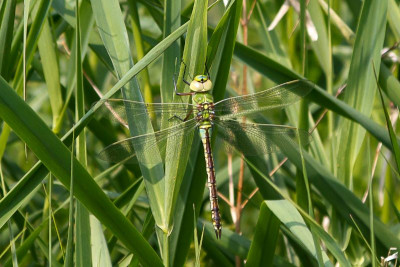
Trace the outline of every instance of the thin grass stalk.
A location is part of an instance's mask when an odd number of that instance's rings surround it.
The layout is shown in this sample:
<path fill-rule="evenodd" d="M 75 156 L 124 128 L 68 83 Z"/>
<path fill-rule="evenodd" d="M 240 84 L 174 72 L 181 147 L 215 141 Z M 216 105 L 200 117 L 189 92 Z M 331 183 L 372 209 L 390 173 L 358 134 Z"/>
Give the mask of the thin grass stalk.
<path fill-rule="evenodd" d="M 73 159 L 74 159 L 75 136 L 75 132 L 73 132 L 72 135 L 71 155 L 71 159 L 70 163 L 71 169 L 71 175 L 70 188 L 69 193 L 70 191 L 69 204 L 69 208 L 68 229 L 66 252 L 64 262 L 64 266 L 66 267 L 70 267 L 74 266 L 73 248 L 74 232 L 74 203 L 75 199 L 73 195 L 74 191 L 74 163 Z"/>
<path fill-rule="evenodd" d="M 311 198 L 311 192 L 305 163 L 302 151 L 302 148 L 305 148 L 305 145 L 301 144 L 301 140 L 299 138 L 299 148 L 302 166 L 302 172 L 297 169 L 297 176 L 296 185 L 297 197 L 301 196 L 300 197 L 299 205 L 307 210 L 310 217 L 314 219 L 314 215 L 313 206 Z M 308 60 L 306 48 L 307 43 L 306 36 L 306 17 L 307 7 L 306 0 L 300 0 L 300 29 L 302 53 L 302 68 L 301 72 L 304 77 L 307 77 L 308 64 Z M 302 99 L 300 103 L 299 128 L 308 128 L 309 123 L 308 118 L 308 105 L 307 100 Z M 313 227 L 309 227 L 312 235 L 316 253 L 317 253 L 317 260 L 319 266 L 324 266 L 322 254 L 321 249 L 319 245 L 319 239 L 314 232 Z M 297 188 L 300 186 L 299 191 Z"/>
<path fill-rule="evenodd" d="M 27 93 L 26 74 L 27 74 L 26 69 L 26 65 L 27 65 L 26 60 L 26 56 L 27 36 L 27 32 L 29 12 L 30 0 L 24 0 L 24 26 L 23 45 L 23 98 L 25 102 L 26 100 Z M 26 160 L 27 158 L 27 154 L 28 154 L 27 150 L 27 146 L 25 142 L 24 146 L 25 156 Z"/>
<path fill-rule="evenodd" d="M 163 103 L 169 102 L 173 102 L 174 98 L 174 94 L 170 91 L 174 87 L 173 78 L 176 74 L 175 72 L 180 70 L 179 66 L 181 62 L 181 45 L 180 40 L 176 40 L 165 50 L 162 56 L 162 71 L 161 75 L 160 95 Z M 165 38 L 169 35 L 174 31 L 180 27 L 181 23 L 181 1 L 171 0 L 166 0 L 164 8 L 164 18 L 163 37 Z"/>
<path fill-rule="evenodd" d="M 10 247 L 11 249 L 11 253 L 13 266 L 18 266 L 18 262 L 15 244 L 16 237 L 14 240 L 14 236 L 12 228 L 12 222 L 10 219 L 7 224 L 8 226 Z M 7 193 L 3 173 L 1 161 L 0 162 L 0 176 L 3 194 L 4 197 Z"/>
<path fill-rule="evenodd" d="M 50 172 L 48 182 L 48 206 L 48 256 L 48 260 L 50 266 L 52 262 L 52 229 L 51 225 L 52 219 L 52 184 L 53 182 L 52 175 Z"/>
<path fill-rule="evenodd" d="M 178 161 L 171 164 L 166 163 L 165 168 L 165 174 L 164 178 L 166 182 L 164 190 L 164 201 L 165 223 L 167 230 L 162 233 L 163 235 L 165 245 L 163 247 L 163 261 L 166 266 L 172 266 L 176 255 L 178 253 L 174 238 L 171 234 L 173 230 L 173 225 L 175 204 L 185 168 Z M 174 102 L 174 84 L 176 65 L 180 66 L 181 60 L 180 40 L 178 39 L 172 43 L 164 52 L 162 56 L 162 66 L 161 75 L 160 94 L 162 102 Z M 166 38 L 181 25 L 181 18 L 180 14 L 181 8 L 181 1 L 171 0 L 166 0 L 164 7 L 164 24 L 162 30 L 163 37 Z M 161 127 L 162 129 L 170 126 L 169 118 L 161 118 Z M 180 144 L 172 144 L 169 142 L 166 149 L 174 149 L 174 146 Z M 190 36 L 192 34 L 189 31 L 185 42 L 190 42 Z M 190 31 L 191 27 L 191 20 L 189 23 L 188 30 Z M 193 15 L 197 10 L 193 9 Z M 186 156 L 180 157 L 185 158 Z"/>
<path fill-rule="evenodd" d="M 75 252 L 76 258 L 75 265 L 84 267 L 92 265 L 92 257 L 93 257 L 91 248 L 93 240 L 91 236 L 91 228 L 89 216 L 89 213 L 84 205 L 78 200 L 76 207 L 76 227 L 75 236 L 76 234 Z M 85 114 L 85 105 L 83 81 L 82 58 L 81 35 L 81 28 L 80 5 L 79 0 L 74 1 L 76 5 L 75 12 L 76 19 L 75 38 L 75 74 L 76 78 L 75 99 L 75 122 L 79 121 Z M 82 129 L 84 130 L 78 135 L 76 145 L 76 156 L 79 162 L 85 167 L 87 167 L 86 135 L 86 129 Z"/>
<path fill-rule="evenodd" d="M 162 257 L 164 265 L 166 267 L 170 266 L 169 253 L 169 233 L 167 232 L 163 232 L 162 239 L 163 237 L 162 252 Z"/>
<path fill-rule="evenodd" d="M 328 43 L 328 65 L 328 69 L 326 75 L 326 80 L 327 92 L 333 96 L 333 68 L 332 51 L 331 28 L 331 20 L 330 22 L 331 15 L 331 7 L 330 0 L 327 0 L 328 9 L 327 12 L 327 21 Z M 335 148 L 336 138 L 333 138 L 334 126 L 334 115 L 332 112 L 328 112 L 327 116 L 328 128 L 327 132 L 328 134 L 328 140 L 330 140 L 329 154 L 331 159 L 331 164 L 330 169 L 332 173 L 336 173 L 336 150 Z"/>
<path fill-rule="evenodd" d="M 6 148 L 8 138 L 11 132 L 11 128 L 6 124 L 4 122 L 0 136 L 0 159 L 2 159 L 4 154 L 4 152 Z"/>
<path fill-rule="evenodd" d="M 373 180 L 374 172 L 371 167 L 371 161 L 370 156 L 368 156 L 368 172 L 370 176 L 368 184 L 369 190 L 369 199 L 370 219 L 370 235 L 371 245 L 372 251 L 371 249 L 372 266 L 374 267 L 378 266 L 376 264 L 377 262 L 373 259 L 376 259 L 376 247 L 375 240 L 374 225 L 374 221 L 373 216 L 374 218 L 373 209 L 374 211 L 373 204 L 374 206 L 373 199 L 373 191 L 372 184 Z M 370 154 L 370 139 L 368 136 L 367 141 L 367 147 L 368 155 L 371 155 Z"/>
<path fill-rule="evenodd" d="M 131 20 L 132 31 L 134 38 L 137 56 L 137 61 L 141 60 L 145 54 L 144 48 L 139 17 L 137 5 L 137 2 L 133 1 L 128 1 L 129 9 L 129 13 Z M 144 100 L 147 104 L 153 102 L 153 100 L 150 83 L 149 73 L 146 67 L 141 75 L 143 80 L 142 85 L 143 83 L 143 90 Z"/>
<path fill-rule="evenodd" d="M 306 47 L 307 42 L 306 37 L 306 15 L 307 9 L 306 0 L 300 0 L 300 35 L 301 57 L 301 70 L 302 76 L 306 77 L 307 58 Z M 300 170 L 296 170 L 296 192 L 297 202 L 300 206 L 306 210 L 309 209 L 309 206 L 307 186 L 308 186 L 305 181 L 305 178 Z M 300 104 L 299 115 L 298 114 L 299 120 L 298 127 L 303 129 L 307 129 L 309 124 L 308 119 L 308 106 L 305 100 L 301 100 Z"/>
<path fill-rule="evenodd" d="M 304 150 L 301 148 L 305 146 L 301 143 L 301 139 L 299 137 L 299 148 L 301 160 L 302 168 L 302 176 L 304 179 L 304 183 L 306 191 L 307 196 L 307 200 L 308 214 L 312 219 L 315 219 L 313 208 L 313 204 L 312 203 L 310 186 L 307 173 L 306 166 L 303 155 L 302 151 Z M 320 267 L 324 266 L 324 263 L 321 249 L 319 243 L 320 243 L 319 239 L 315 233 L 314 234 L 313 226 L 311 226 L 310 229 L 313 238 L 315 249 L 316 250 L 318 263 Z"/>
<path fill-rule="evenodd" d="M 26 100 L 26 93 L 27 95 L 26 88 L 26 67 L 27 63 L 26 58 L 27 36 L 27 30 L 28 24 L 29 12 L 30 0 L 24 0 L 24 10 L 23 15 L 24 19 L 23 38 L 23 98 L 25 102 Z"/>

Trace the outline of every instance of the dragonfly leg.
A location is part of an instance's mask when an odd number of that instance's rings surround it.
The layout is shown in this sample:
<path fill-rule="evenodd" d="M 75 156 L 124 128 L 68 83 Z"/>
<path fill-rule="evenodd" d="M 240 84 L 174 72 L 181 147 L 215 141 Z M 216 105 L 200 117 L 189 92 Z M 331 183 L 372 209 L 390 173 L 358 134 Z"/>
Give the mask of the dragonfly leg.
<path fill-rule="evenodd" d="M 193 112 L 193 110 L 190 110 L 184 119 L 184 121 L 187 121 L 189 119 Z"/>
<path fill-rule="evenodd" d="M 195 92 L 181 93 L 177 91 L 177 85 L 175 73 L 173 77 L 173 78 L 175 94 L 179 96 L 183 96 L 194 95 Z M 190 83 L 188 82 L 183 78 L 183 80 L 186 84 L 190 86 Z M 184 62 L 185 66 L 183 77 L 185 76 L 186 69 L 186 65 Z"/>
<path fill-rule="evenodd" d="M 172 121 L 176 119 L 182 122 L 186 121 L 184 120 L 186 119 L 183 119 L 180 117 L 176 115 L 174 115 L 168 119 L 168 121 Z"/>
<path fill-rule="evenodd" d="M 173 121 L 171 120 L 177 119 L 182 122 L 184 122 L 188 120 L 193 112 L 193 110 L 189 110 L 191 111 L 188 111 L 188 113 L 185 118 L 182 119 L 182 118 L 176 115 L 173 115 L 170 119 L 169 117 L 168 121 Z"/>
<path fill-rule="evenodd" d="M 184 64 L 184 68 L 183 79 L 182 77 L 183 82 L 190 86 L 190 83 L 187 81 L 185 79 L 186 70 L 187 66 L 182 59 L 182 63 Z"/>
<path fill-rule="evenodd" d="M 183 96 L 194 95 L 195 92 L 181 93 L 177 91 L 177 85 L 175 77 L 175 74 L 173 78 L 174 86 L 175 94 L 179 96 Z M 183 79 L 184 82 L 190 85 L 188 82 Z"/>

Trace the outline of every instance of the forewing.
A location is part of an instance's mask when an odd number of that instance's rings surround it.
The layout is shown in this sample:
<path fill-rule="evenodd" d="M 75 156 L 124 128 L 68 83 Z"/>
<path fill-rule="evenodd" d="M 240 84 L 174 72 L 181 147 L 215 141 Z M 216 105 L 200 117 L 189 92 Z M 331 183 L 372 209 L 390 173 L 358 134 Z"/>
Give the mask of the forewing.
<path fill-rule="evenodd" d="M 102 106 L 99 110 L 98 113 L 104 116 L 105 115 L 122 124 L 127 126 L 127 116 L 131 117 L 134 121 L 144 116 L 148 116 L 152 118 L 156 118 L 165 120 L 170 122 L 179 123 L 185 120 L 189 120 L 194 117 L 193 113 L 193 109 L 194 105 L 187 103 L 147 103 L 127 100 L 121 99 L 108 99 Z"/>
<path fill-rule="evenodd" d="M 275 108 L 281 108 L 292 104 L 298 101 L 311 91 L 311 87 L 307 86 L 300 80 L 295 80 L 265 90 L 254 94 L 234 97 L 222 100 L 216 103 L 215 104 L 215 115 L 222 119 L 220 120 L 243 116 L 262 111 Z"/>
<path fill-rule="evenodd" d="M 108 146 L 99 153 L 99 157 L 104 160 L 109 162 L 116 163 L 123 161 L 136 164 L 138 158 L 144 165 L 151 165 L 160 161 L 159 155 L 166 160 L 171 160 L 170 155 L 174 155 L 177 151 L 173 151 L 173 149 L 166 150 L 167 142 L 180 142 L 181 146 L 174 146 L 177 150 L 190 149 L 191 142 L 193 137 L 193 133 L 198 121 L 194 119 L 190 120 L 157 132 L 133 137 L 119 141 Z"/>
<path fill-rule="evenodd" d="M 302 145 L 310 144 L 311 138 L 309 133 L 305 130 L 295 128 L 290 126 L 267 124 L 247 123 L 234 120 L 223 120 L 221 121 L 216 121 L 218 136 L 224 140 L 228 149 L 234 148 L 246 156 L 251 156 L 262 155 L 277 152 L 290 143 L 298 146 L 300 140 Z"/>

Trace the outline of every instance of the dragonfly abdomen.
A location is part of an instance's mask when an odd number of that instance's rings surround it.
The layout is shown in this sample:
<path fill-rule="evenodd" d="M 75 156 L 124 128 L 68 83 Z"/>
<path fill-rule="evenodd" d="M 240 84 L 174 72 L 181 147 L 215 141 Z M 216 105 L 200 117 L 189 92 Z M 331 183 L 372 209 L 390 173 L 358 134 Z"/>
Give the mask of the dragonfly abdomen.
<path fill-rule="evenodd" d="M 219 212 L 218 197 L 216 184 L 216 180 L 214 164 L 211 147 L 210 138 L 212 129 L 212 125 L 201 125 L 199 128 L 200 135 L 202 140 L 204 151 L 206 164 L 206 168 L 208 177 L 208 185 L 210 197 L 210 204 L 213 224 L 217 239 L 221 239 L 221 233 L 222 227 L 220 214 Z"/>

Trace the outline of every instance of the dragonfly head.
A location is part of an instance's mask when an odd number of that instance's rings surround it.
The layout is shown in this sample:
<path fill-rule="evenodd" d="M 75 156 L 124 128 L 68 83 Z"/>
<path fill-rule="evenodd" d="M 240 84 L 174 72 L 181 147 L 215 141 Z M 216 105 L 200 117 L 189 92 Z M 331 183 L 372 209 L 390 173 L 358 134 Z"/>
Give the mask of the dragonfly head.
<path fill-rule="evenodd" d="M 206 75 L 196 75 L 194 79 L 190 84 L 190 89 L 195 92 L 206 92 L 211 90 L 212 88 L 212 82 L 208 78 Z"/>

